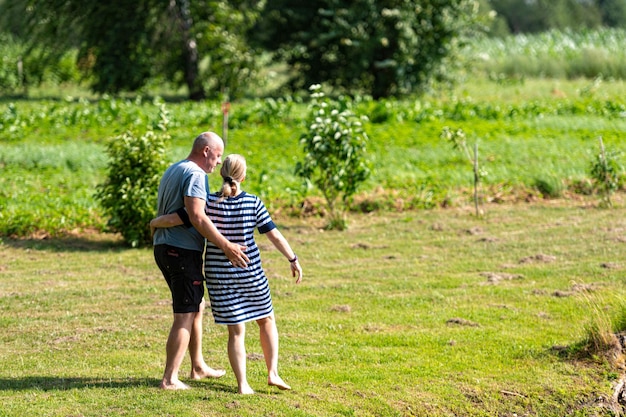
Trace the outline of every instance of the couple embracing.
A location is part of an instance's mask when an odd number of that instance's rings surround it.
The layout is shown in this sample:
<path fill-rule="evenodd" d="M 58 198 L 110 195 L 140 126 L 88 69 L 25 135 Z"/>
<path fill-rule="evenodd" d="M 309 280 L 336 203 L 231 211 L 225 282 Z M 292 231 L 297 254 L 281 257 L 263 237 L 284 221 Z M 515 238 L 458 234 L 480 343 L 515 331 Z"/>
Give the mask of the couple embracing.
<path fill-rule="evenodd" d="M 257 197 L 242 190 L 241 185 L 246 175 L 246 161 L 241 155 L 232 154 L 223 161 L 224 141 L 214 132 L 203 132 L 195 139 L 188 157 L 168 168 L 162 177 L 158 193 L 158 217 L 151 221 L 150 226 L 153 231 L 154 254 L 156 262 L 168 285 L 172 296 L 173 322 L 166 344 L 166 366 L 160 387 L 164 389 L 188 389 L 188 385 L 180 381 L 178 373 L 187 350 L 191 353 L 191 379 L 220 378 L 226 371 L 213 369 L 205 363 L 202 352 L 202 333 L 205 279 L 215 323 L 228 325 L 228 358 L 237 380 L 239 394 L 254 394 L 246 377 L 245 323 L 255 321 L 259 324 L 261 344 L 268 372 L 268 384 L 284 390 L 292 389 L 278 374 L 278 335 L 268 281 L 262 268 L 259 250 L 254 239 L 254 229 L 266 235 L 272 243 L 287 259 L 293 276 L 298 284 L 302 277 L 302 270 L 297 257 L 284 237 L 273 222 L 262 201 Z M 220 163 L 223 182 L 221 190 L 210 195 L 207 174 L 213 172 Z"/>

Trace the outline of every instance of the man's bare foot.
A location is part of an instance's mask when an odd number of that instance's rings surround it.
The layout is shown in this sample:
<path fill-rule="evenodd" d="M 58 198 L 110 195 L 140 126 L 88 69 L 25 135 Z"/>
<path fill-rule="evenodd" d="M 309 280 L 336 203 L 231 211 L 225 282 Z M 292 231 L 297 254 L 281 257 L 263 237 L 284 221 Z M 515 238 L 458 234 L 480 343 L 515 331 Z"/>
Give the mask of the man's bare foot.
<path fill-rule="evenodd" d="M 220 378 L 225 375 L 226 371 L 224 370 L 217 370 L 212 368 L 208 367 L 202 369 L 196 370 L 192 369 L 190 376 L 191 379 L 196 380 L 200 380 L 206 378 Z"/>
<path fill-rule="evenodd" d="M 273 376 L 275 377 L 269 377 L 268 380 L 268 385 L 271 386 L 275 386 L 279 388 L 281 390 L 291 390 L 291 387 L 287 384 L 278 376 Z"/>
<path fill-rule="evenodd" d="M 190 387 L 179 380 L 171 381 L 167 381 L 163 380 L 160 385 L 159 387 L 160 389 L 169 390 L 183 390 L 190 389 Z"/>

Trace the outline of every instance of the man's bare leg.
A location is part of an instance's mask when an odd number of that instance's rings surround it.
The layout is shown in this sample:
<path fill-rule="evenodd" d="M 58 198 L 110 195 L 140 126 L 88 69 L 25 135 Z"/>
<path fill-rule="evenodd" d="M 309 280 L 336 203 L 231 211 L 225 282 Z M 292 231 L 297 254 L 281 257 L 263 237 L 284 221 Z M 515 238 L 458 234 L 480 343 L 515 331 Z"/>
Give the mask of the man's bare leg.
<path fill-rule="evenodd" d="M 245 331 L 245 323 L 228 326 L 229 333 L 228 346 L 228 354 L 230 363 L 238 383 L 238 392 L 241 394 L 254 394 L 253 390 L 247 382 L 246 369 Z"/>
<path fill-rule="evenodd" d="M 217 370 L 210 367 L 204 361 L 202 349 L 203 325 L 203 314 L 205 307 L 204 298 L 197 313 L 192 325 L 189 346 L 189 350 L 191 362 L 191 368 L 190 379 L 199 380 L 205 378 L 219 378 L 225 375 L 225 370 Z"/>
<path fill-rule="evenodd" d="M 286 384 L 278 374 L 278 352 L 279 348 L 278 333 L 273 313 L 271 316 L 257 320 L 257 324 L 259 325 L 260 339 L 268 372 L 268 385 L 277 387 L 282 390 L 289 390 L 292 388 L 287 384 Z"/>
<path fill-rule="evenodd" d="M 170 390 L 187 389 L 190 387 L 180 381 L 178 377 L 179 370 L 183 360 L 189 344 L 191 330 L 194 318 L 197 313 L 174 313 L 173 323 L 170 331 L 166 345 L 166 366 L 160 388 Z"/>

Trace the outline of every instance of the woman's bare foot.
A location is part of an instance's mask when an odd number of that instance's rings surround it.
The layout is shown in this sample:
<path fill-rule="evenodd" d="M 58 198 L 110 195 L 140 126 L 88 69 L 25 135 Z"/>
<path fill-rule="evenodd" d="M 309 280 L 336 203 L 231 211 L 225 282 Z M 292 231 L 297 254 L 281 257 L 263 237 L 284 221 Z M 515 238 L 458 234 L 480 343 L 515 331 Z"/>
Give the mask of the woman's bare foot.
<path fill-rule="evenodd" d="M 247 383 L 239 387 L 239 394 L 248 395 L 254 394 L 255 392 Z"/>
<path fill-rule="evenodd" d="M 183 390 L 190 389 L 190 387 L 179 380 L 170 381 L 162 380 L 162 381 L 159 387 L 160 389 L 169 390 Z"/>
<path fill-rule="evenodd" d="M 218 370 L 211 368 L 207 366 L 207 367 L 200 369 L 192 369 L 190 376 L 191 379 L 196 380 L 200 380 L 206 378 L 220 378 L 225 375 L 226 371 L 224 370 Z"/>
<path fill-rule="evenodd" d="M 268 377 L 268 385 L 271 386 L 275 386 L 279 388 L 281 390 L 291 390 L 291 387 L 283 381 L 278 375 L 272 377 Z"/>

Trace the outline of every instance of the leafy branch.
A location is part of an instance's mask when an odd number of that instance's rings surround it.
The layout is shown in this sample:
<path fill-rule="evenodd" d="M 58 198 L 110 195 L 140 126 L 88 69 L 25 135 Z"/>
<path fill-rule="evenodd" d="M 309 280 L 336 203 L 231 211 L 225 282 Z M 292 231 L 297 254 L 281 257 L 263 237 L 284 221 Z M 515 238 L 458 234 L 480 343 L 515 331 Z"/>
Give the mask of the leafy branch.
<path fill-rule="evenodd" d="M 445 125 L 439 137 L 451 143 L 454 149 L 458 150 L 464 154 L 473 167 L 474 202 L 475 208 L 475 212 L 477 217 L 481 215 L 482 211 L 479 207 L 479 198 L 478 193 L 480 181 L 481 178 L 487 175 L 486 171 L 482 170 L 479 166 L 478 159 L 478 146 L 476 142 L 474 143 L 473 150 L 473 156 L 467 143 L 467 138 L 465 133 L 461 128 L 454 131 Z"/>

